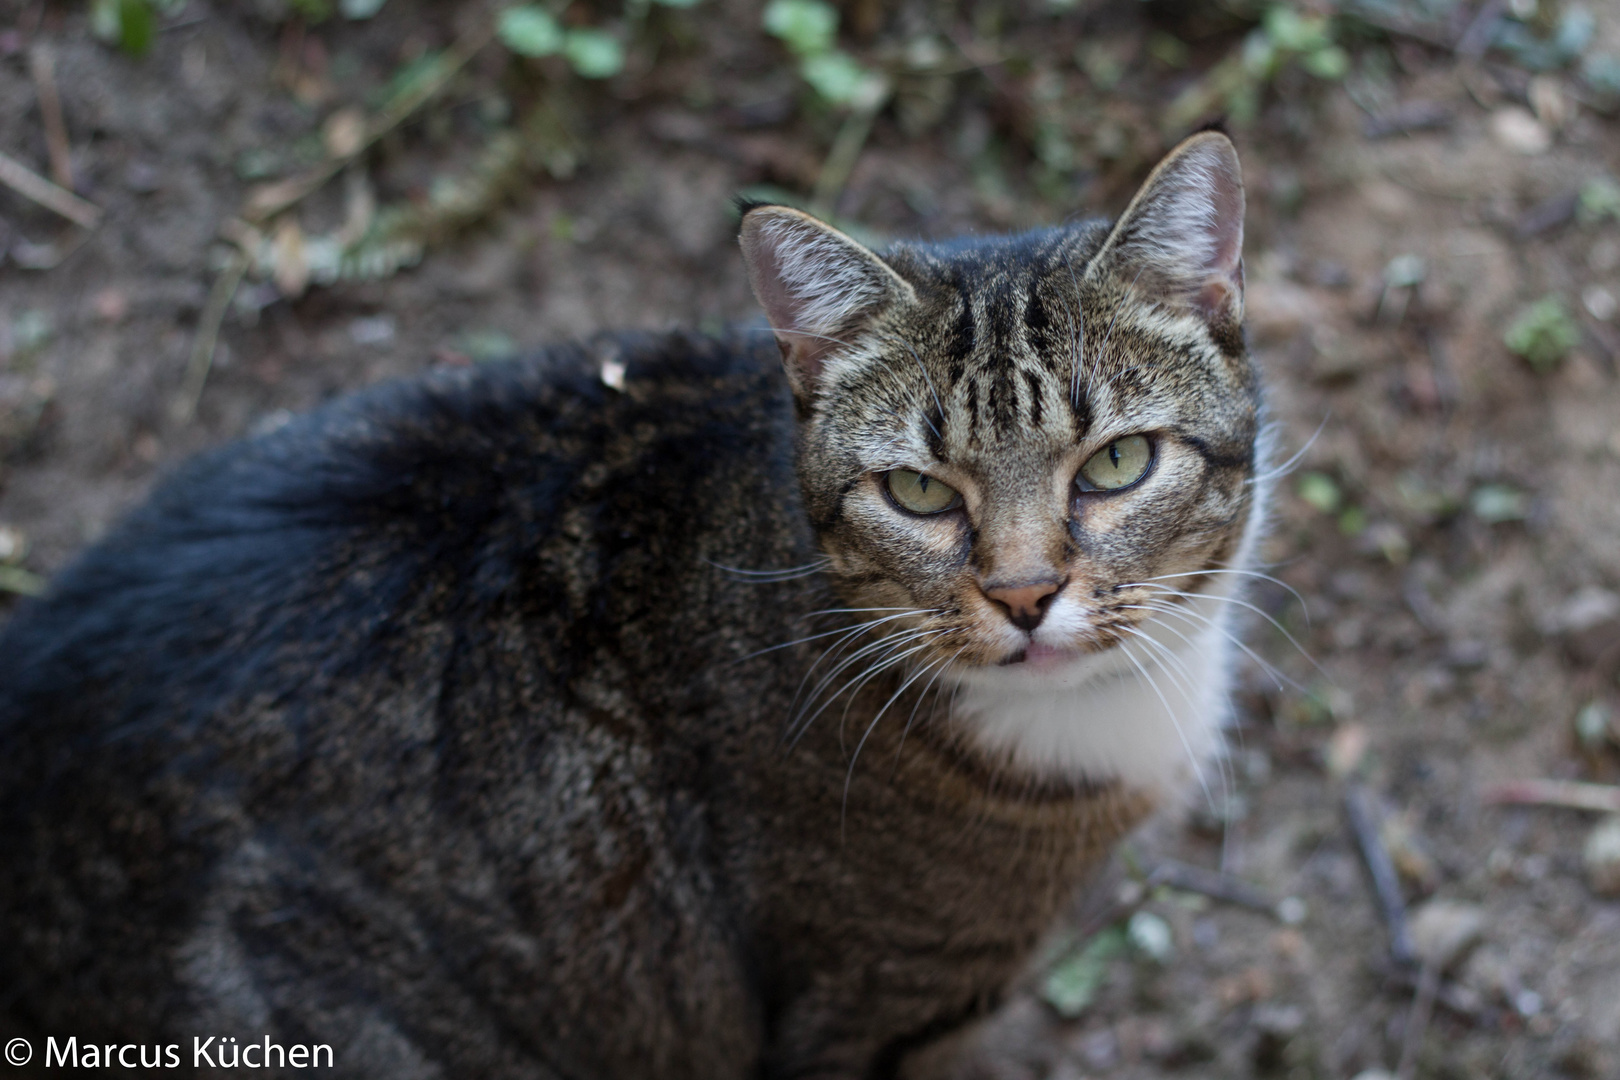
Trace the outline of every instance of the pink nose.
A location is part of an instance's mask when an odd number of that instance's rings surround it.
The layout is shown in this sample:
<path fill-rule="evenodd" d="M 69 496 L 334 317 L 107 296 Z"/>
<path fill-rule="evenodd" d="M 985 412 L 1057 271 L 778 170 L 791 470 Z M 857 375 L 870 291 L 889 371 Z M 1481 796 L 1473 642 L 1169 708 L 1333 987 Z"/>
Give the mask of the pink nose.
<path fill-rule="evenodd" d="M 990 587 L 984 589 L 985 595 L 1004 609 L 1010 621 L 1016 626 L 1026 631 L 1033 631 L 1041 622 L 1053 596 L 1061 589 L 1063 582 L 1048 581 L 1004 587 Z"/>

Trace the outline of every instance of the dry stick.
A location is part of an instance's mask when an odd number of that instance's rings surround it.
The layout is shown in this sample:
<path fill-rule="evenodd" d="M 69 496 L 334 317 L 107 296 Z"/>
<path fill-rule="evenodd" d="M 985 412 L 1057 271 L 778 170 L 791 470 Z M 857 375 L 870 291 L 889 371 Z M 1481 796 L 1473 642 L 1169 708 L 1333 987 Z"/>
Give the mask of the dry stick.
<path fill-rule="evenodd" d="M 1345 803 L 1347 819 L 1372 880 L 1377 901 L 1390 936 L 1390 956 L 1397 965 L 1406 966 L 1414 962 L 1416 955 L 1407 924 L 1405 905 L 1395 868 L 1381 836 L 1376 813 L 1367 790 L 1360 784 L 1351 784 L 1346 788 Z"/>
<path fill-rule="evenodd" d="M 1620 786 L 1604 785 L 1584 782 L 1546 779 L 1529 779 L 1493 785 L 1485 790 L 1483 798 L 1487 804 L 1541 805 L 1606 813 L 1620 813 Z"/>
<path fill-rule="evenodd" d="M 212 365 L 219 332 L 225 313 L 248 267 L 249 259 L 245 252 L 238 251 L 217 277 L 199 322 L 182 387 L 171 407 L 172 418 L 179 423 L 187 423 L 194 414 Z"/>
<path fill-rule="evenodd" d="M 493 36 L 493 26 L 485 25 L 462 36 L 442 57 L 436 71 L 409 92 L 388 103 L 382 111 L 367 123 L 364 135 L 349 153 L 332 158 L 298 177 L 261 186 L 250 194 L 241 216 L 250 223 L 259 224 L 288 209 L 317 190 L 383 136 L 392 130 L 439 93 L 449 81 Z"/>
<path fill-rule="evenodd" d="M 1260 890 L 1231 875 L 1175 860 L 1165 859 L 1157 862 L 1147 876 L 1147 884 L 1151 887 L 1162 885 L 1176 890 L 1199 894 L 1221 902 L 1272 915 L 1276 915 L 1277 903 Z"/>
<path fill-rule="evenodd" d="M 1396 1073 L 1399 1080 L 1412 1080 L 1416 1066 L 1417 1055 L 1422 1046 L 1431 1017 L 1435 1000 L 1440 988 L 1440 974 L 1438 965 L 1432 961 L 1424 964 L 1420 974 L 1416 992 L 1408 1016 L 1403 1036 L 1402 1049 Z"/>
<path fill-rule="evenodd" d="M 288 209 L 313 193 L 372 145 L 438 94 L 455 74 L 493 37 L 493 27 L 487 24 L 462 36 L 447 52 L 434 75 L 404 95 L 392 101 L 368 123 L 363 137 L 349 153 L 333 158 L 298 177 L 262 186 L 249 195 L 241 217 L 255 226 Z M 185 423 L 194 415 L 212 366 L 219 331 L 225 313 L 250 263 L 250 253 L 244 249 L 219 273 L 200 321 L 182 387 L 171 408 L 175 421 Z"/>
<path fill-rule="evenodd" d="M 39 103 L 53 178 L 58 185 L 70 191 L 74 188 L 69 141 L 54 75 L 54 56 L 46 44 L 38 43 L 30 50 L 29 61 Z"/>
<path fill-rule="evenodd" d="M 870 133 L 877 114 L 888 97 L 886 91 L 872 103 L 859 106 L 850 115 L 841 127 L 818 176 L 811 202 L 812 212 L 825 219 L 833 216 L 836 204 Z"/>
<path fill-rule="evenodd" d="M 21 195 L 87 229 L 95 228 L 100 222 L 103 212 L 101 208 L 73 194 L 40 175 L 0 150 L 0 181 Z"/>

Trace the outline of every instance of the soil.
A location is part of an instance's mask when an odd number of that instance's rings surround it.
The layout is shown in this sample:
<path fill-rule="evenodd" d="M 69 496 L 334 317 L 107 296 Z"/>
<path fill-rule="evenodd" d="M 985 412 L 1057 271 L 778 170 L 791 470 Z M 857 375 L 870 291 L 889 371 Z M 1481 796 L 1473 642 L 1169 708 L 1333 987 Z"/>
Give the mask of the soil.
<path fill-rule="evenodd" d="M 1398 1065 L 1423 1078 L 1620 1076 L 1620 900 L 1597 894 L 1582 859 L 1592 813 L 1490 803 L 1491 785 L 1529 777 L 1614 782 L 1620 717 L 1620 327 L 1620 220 L 1576 194 L 1620 170 L 1620 120 L 1568 70 L 1533 75 L 1511 61 L 1389 32 L 1355 38 L 1351 76 L 1326 82 L 1290 68 L 1264 87 L 1258 117 L 1236 130 L 1250 195 L 1247 302 L 1252 345 L 1267 373 L 1278 469 L 1265 582 L 1255 589 L 1230 759 L 1189 811 L 1133 845 L 1109 919 L 1136 913 L 1134 944 L 1105 960 L 1090 1004 L 1060 1016 L 1041 970 L 1013 997 L 978 1052 L 985 1074 L 1006 1077 L 1347 1077 Z M 344 106 L 370 107 L 399 66 L 487 17 L 479 6 L 390 2 L 372 19 L 301 25 L 278 3 L 188 2 L 164 15 L 150 55 L 133 59 L 91 37 L 84 4 L 0 4 L 0 149 L 45 174 L 50 160 L 31 50 L 50 48 L 78 193 L 106 211 L 89 232 L 0 187 L 0 562 L 48 578 L 184 456 L 375 380 L 604 329 L 718 324 L 755 317 L 733 241 L 732 195 L 762 184 L 800 194 L 813 188 L 840 116 L 813 101 L 749 2 L 710 0 L 690 10 L 653 9 L 619 77 L 586 83 L 557 60 L 523 63 L 488 45 L 439 101 L 383 139 L 356 167 L 383 200 L 421 206 L 512 114 L 543 98 L 558 111 L 571 153 L 525 173 L 471 226 L 432 240 L 421 262 L 377 280 L 282 288 L 250 271 L 229 307 L 195 416 L 175 413 L 196 335 L 229 249 L 220 234 L 254 186 L 320 159 L 322 124 Z M 903 78 L 831 209 L 868 238 L 999 230 L 1113 212 L 1177 133 L 1159 126 L 1172 101 L 1238 47 L 1252 24 L 1202 4 L 883 5 L 845 3 L 845 45 L 870 62 L 930 47 L 947 58 L 930 74 Z M 1391 938 L 1344 808 L 1353 791 L 1372 809 L 1421 944 L 1451 932 L 1465 943 L 1437 972 L 1432 1013 L 1414 1010 L 1414 969 L 1391 960 Z M 1577 339 L 1561 359 L 1537 369 L 1504 345 L 1504 333 L 1528 303 L 1558 295 Z M 1287 918 L 1140 877 L 1166 858 L 1226 873 L 1284 905 Z M 310 235 L 343 220 L 342 179 L 295 210 Z M 1620 6 L 1597 4 L 1593 50 L 1620 50 Z M 575 4 L 570 18 L 612 21 L 619 9 Z"/>

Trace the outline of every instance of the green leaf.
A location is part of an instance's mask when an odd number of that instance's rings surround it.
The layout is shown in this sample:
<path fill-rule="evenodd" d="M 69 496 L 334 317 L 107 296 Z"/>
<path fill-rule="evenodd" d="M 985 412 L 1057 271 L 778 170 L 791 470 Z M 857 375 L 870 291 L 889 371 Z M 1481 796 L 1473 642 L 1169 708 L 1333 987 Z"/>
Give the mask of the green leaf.
<path fill-rule="evenodd" d="M 1109 962 L 1124 952 L 1127 945 L 1126 934 L 1117 926 L 1104 931 L 1081 948 L 1074 951 L 1051 968 L 1041 986 L 1041 997 L 1061 1016 L 1072 1019 L 1081 1015 L 1090 1004 L 1106 978 Z"/>
<path fill-rule="evenodd" d="M 107 44 L 114 44 L 118 41 L 120 34 L 119 8 L 120 0 L 93 0 L 90 13 L 90 26 L 93 36 Z"/>
<path fill-rule="evenodd" d="M 763 25 L 767 31 L 785 42 L 790 49 L 802 56 L 811 57 L 828 51 L 834 46 L 839 15 L 835 8 L 821 0 L 771 0 L 763 12 Z"/>
<path fill-rule="evenodd" d="M 1156 31 L 1149 36 L 1147 47 L 1149 54 L 1169 67 L 1176 68 L 1184 67 L 1188 62 L 1190 51 L 1188 46 L 1176 37 L 1162 31 Z"/>
<path fill-rule="evenodd" d="M 1620 185 L 1607 175 L 1600 175 L 1587 180 L 1579 191 L 1576 211 L 1579 222 L 1588 225 L 1596 224 L 1608 218 L 1620 219 Z"/>
<path fill-rule="evenodd" d="M 46 585 L 46 579 L 21 567 L 8 565 L 0 565 L 0 591 L 33 596 L 44 592 Z"/>
<path fill-rule="evenodd" d="M 553 55 L 564 49 L 564 33 L 554 17 L 547 11 L 535 5 L 523 5 L 503 10 L 497 20 L 497 34 L 504 45 L 513 52 L 523 56 L 534 57 Z"/>
<path fill-rule="evenodd" d="M 155 32 L 155 16 L 147 0 L 119 0 L 117 11 L 118 27 L 118 42 L 121 49 L 132 56 L 143 56 L 150 48 Z"/>
<path fill-rule="evenodd" d="M 1304 17 L 1290 6 L 1278 5 L 1267 10 L 1261 22 L 1268 37 L 1281 49 L 1293 52 L 1309 52 L 1321 49 L 1331 44 L 1327 20 L 1319 16 Z"/>
<path fill-rule="evenodd" d="M 1331 45 L 1306 53 L 1301 63 L 1306 71 L 1315 76 L 1327 80 L 1340 80 L 1349 72 L 1351 64 L 1349 54 L 1342 48 L 1336 45 Z"/>
<path fill-rule="evenodd" d="M 375 16 L 385 4 L 387 0 L 339 0 L 339 11 L 348 20 L 364 20 Z"/>
<path fill-rule="evenodd" d="M 1509 349 L 1526 360 L 1538 371 L 1547 371 L 1555 367 L 1581 340 L 1580 328 L 1560 298 L 1555 295 L 1548 295 L 1523 309 L 1510 325 L 1502 339 Z"/>
<path fill-rule="evenodd" d="M 801 65 L 801 75 L 822 98 L 834 104 L 850 104 L 863 96 L 874 76 L 845 52 L 834 50 L 805 58 Z"/>
<path fill-rule="evenodd" d="M 576 29 L 568 32 L 564 46 L 564 52 L 576 72 L 583 77 L 596 79 L 607 78 L 619 73 L 624 67 L 625 58 L 622 47 L 616 38 L 604 31 L 593 29 Z"/>
<path fill-rule="evenodd" d="M 331 8 L 327 0 L 289 0 L 291 7 L 303 17 L 311 22 L 320 22 L 330 16 Z"/>
<path fill-rule="evenodd" d="M 1338 486 L 1332 478 L 1320 472 L 1307 472 L 1300 477 L 1297 490 L 1301 499 L 1322 513 L 1333 513 L 1340 507 L 1342 495 Z"/>
<path fill-rule="evenodd" d="M 1476 517 L 1490 525 L 1522 520 L 1528 515 L 1528 499 L 1524 493 L 1500 484 L 1486 484 L 1475 490 L 1470 497 L 1470 508 Z"/>

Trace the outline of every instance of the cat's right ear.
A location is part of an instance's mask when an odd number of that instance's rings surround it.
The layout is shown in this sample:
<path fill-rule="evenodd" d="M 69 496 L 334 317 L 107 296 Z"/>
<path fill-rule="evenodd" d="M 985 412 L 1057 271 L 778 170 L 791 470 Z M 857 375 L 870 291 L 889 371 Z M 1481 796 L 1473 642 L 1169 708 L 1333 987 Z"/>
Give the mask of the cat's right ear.
<path fill-rule="evenodd" d="M 869 250 L 841 232 L 800 211 L 783 206 L 767 205 L 747 208 L 741 221 L 740 242 L 752 289 L 765 310 L 782 352 L 786 371 L 796 397 L 812 396 L 823 380 L 829 357 L 888 307 L 912 296 L 912 287 Z"/>

